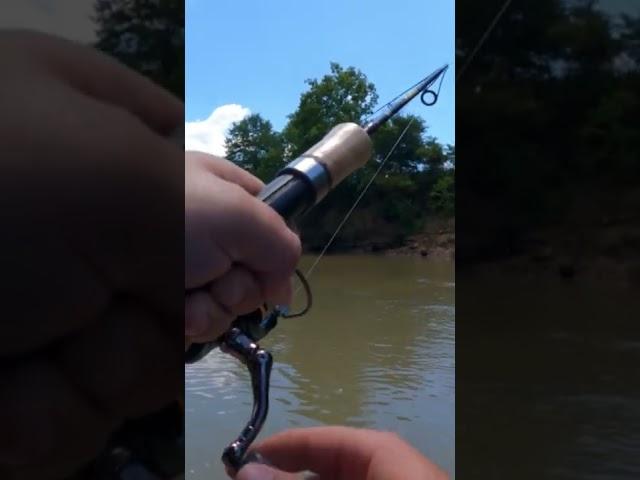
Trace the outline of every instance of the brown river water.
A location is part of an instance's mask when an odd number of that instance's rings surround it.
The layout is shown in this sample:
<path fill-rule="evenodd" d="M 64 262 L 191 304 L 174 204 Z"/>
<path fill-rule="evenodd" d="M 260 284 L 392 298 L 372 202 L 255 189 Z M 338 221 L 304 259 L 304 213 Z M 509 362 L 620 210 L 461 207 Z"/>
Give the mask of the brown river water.
<path fill-rule="evenodd" d="M 289 428 L 336 424 L 395 431 L 454 477 L 455 421 L 455 274 L 453 261 L 417 258 L 361 255 L 325 257 L 310 277 L 314 300 L 313 309 L 303 318 L 284 319 L 260 344 L 274 354 L 269 417 L 259 439 Z M 243 366 L 230 356 L 215 351 L 200 362 L 186 367 L 186 428 L 185 473 L 189 480 L 214 480 L 227 478 L 219 458 L 225 446 L 236 438 L 249 416 L 252 403 L 249 377 Z M 303 269 L 311 263 L 312 258 L 304 258 L 301 265 Z"/>
<path fill-rule="evenodd" d="M 456 343 L 458 353 L 456 367 L 458 406 L 456 414 L 458 477 L 473 480 L 495 479 L 614 480 L 640 479 L 640 298 L 637 287 L 622 286 L 609 276 L 593 279 L 579 275 L 570 280 L 563 279 L 551 268 L 536 269 L 516 263 L 513 267 L 482 265 L 475 270 L 457 272 L 459 302 Z"/>

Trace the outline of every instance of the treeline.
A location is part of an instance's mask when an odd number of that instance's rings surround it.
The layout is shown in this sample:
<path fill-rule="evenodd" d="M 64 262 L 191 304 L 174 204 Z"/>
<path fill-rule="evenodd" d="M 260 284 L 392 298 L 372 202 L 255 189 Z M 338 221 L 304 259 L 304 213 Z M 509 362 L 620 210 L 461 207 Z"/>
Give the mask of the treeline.
<path fill-rule="evenodd" d="M 180 98 L 184 100 L 185 58 L 185 0 L 94 0 L 94 17 L 97 27 L 97 48 L 117 58 L 126 65 L 150 78 Z"/>
<path fill-rule="evenodd" d="M 420 117 L 398 116 L 374 134 L 374 156 L 364 168 L 346 180 L 330 195 L 306 216 L 300 226 L 306 247 L 314 250 L 323 246 L 409 122 L 413 119 L 411 126 L 336 241 L 335 248 L 372 247 L 386 248 L 400 244 L 408 235 L 420 231 L 429 215 L 452 217 L 454 212 L 454 182 L 455 152 L 453 146 L 440 144 L 427 134 L 427 126 Z M 373 111 L 378 99 L 375 87 L 362 72 L 354 68 L 331 64 L 329 73 L 320 79 L 308 80 L 297 109 L 291 114 L 282 132 L 275 131 L 268 120 L 257 114 L 251 115 L 232 127 L 226 140 L 227 157 L 265 181 L 270 180 L 284 165 L 318 141 L 336 124 L 342 122 L 363 122 Z M 184 99 L 184 1 L 177 0 L 95 0 L 94 17 L 98 26 L 97 47 L 151 78 Z"/>
<path fill-rule="evenodd" d="M 457 219 L 459 244 L 456 253 L 458 259 L 482 259 L 519 253 L 529 248 L 531 234 L 556 226 L 582 225 L 597 228 L 605 223 L 623 222 L 622 218 L 636 216 L 640 206 L 634 193 L 640 174 L 640 137 L 638 130 L 640 111 L 640 18 L 604 10 L 614 3 L 589 0 L 523 0 L 512 3 L 456 85 L 456 135 L 463 140 L 459 147 L 461 162 L 457 177 Z M 462 65 L 473 51 L 484 31 L 504 2 L 500 0 L 481 2 L 458 0 L 456 11 L 458 65 Z M 595 238 L 594 232 L 584 233 L 578 244 L 581 248 Z"/>
<path fill-rule="evenodd" d="M 454 215 L 455 151 L 453 145 L 442 145 L 427 134 L 427 126 L 422 118 L 410 115 L 398 115 L 373 135 L 374 155 L 366 166 L 347 179 L 319 205 L 307 214 L 300 225 L 304 243 L 310 250 L 322 248 L 408 124 L 409 128 L 343 230 L 333 246 L 335 250 L 357 248 L 387 248 L 401 244 L 406 237 L 421 230 L 427 217 L 434 215 L 448 217 Z M 306 80 L 307 90 L 302 93 L 298 107 L 288 118 L 288 122 L 281 132 L 275 131 L 270 121 L 255 113 L 232 125 L 226 139 L 226 157 L 267 182 L 287 163 L 316 143 L 335 125 L 342 122 L 361 123 L 372 114 L 378 99 L 375 87 L 362 72 L 353 67 L 345 68 L 333 62 L 328 74 L 319 79 Z"/>

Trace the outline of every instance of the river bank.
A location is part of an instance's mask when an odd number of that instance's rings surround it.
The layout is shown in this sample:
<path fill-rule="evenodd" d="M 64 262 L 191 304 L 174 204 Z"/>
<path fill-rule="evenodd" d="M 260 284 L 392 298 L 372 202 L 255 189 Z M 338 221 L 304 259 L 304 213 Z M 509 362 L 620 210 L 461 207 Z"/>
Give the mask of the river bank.
<path fill-rule="evenodd" d="M 506 273 L 521 274 L 533 277 L 549 275 L 569 282 L 595 284 L 602 283 L 624 289 L 636 289 L 640 284 L 640 227 L 630 221 L 618 221 L 614 222 L 600 222 L 574 229 L 571 226 L 541 229 L 524 237 L 520 242 L 518 251 L 498 261 L 472 263 L 476 269 L 495 269 Z"/>
<path fill-rule="evenodd" d="M 416 256 L 436 258 L 442 259 L 447 258 L 455 259 L 455 219 L 438 219 L 427 222 L 425 228 L 420 232 L 407 238 L 400 247 L 387 249 L 384 254 L 396 256 Z"/>
<path fill-rule="evenodd" d="M 398 240 L 391 232 L 386 231 L 382 228 L 378 229 L 371 229 L 377 234 L 360 241 L 356 244 L 350 244 L 338 239 L 329 250 L 328 254 L 372 254 L 390 256 L 414 256 L 441 259 L 455 259 L 455 218 L 431 218 L 426 220 L 423 229 L 417 233 L 409 236 L 402 240 Z M 304 253 L 311 254 L 317 254 L 321 249 L 319 245 L 311 247 L 307 246 Z"/>

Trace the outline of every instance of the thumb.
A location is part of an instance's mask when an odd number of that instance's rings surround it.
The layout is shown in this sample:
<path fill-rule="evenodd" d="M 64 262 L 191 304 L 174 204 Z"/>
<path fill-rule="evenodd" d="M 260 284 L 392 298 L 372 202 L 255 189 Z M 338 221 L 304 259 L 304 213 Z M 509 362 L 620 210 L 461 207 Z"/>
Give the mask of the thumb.
<path fill-rule="evenodd" d="M 267 466 L 265 465 L 254 463 L 249 463 L 241 469 L 235 479 L 236 480 L 302 480 L 300 476 L 295 474 L 283 472 Z"/>

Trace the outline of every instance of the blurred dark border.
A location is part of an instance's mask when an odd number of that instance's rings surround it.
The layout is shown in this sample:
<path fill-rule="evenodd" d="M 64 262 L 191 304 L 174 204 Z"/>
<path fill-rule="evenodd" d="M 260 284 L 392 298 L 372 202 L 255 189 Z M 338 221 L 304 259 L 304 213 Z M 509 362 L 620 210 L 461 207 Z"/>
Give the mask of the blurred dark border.
<path fill-rule="evenodd" d="M 185 0 L 94 0 L 94 20 L 96 24 L 96 48 L 113 56 L 123 63 L 151 79 L 184 101 L 185 91 Z"/>
<path fill-rule="evenodd" d="M 184 101 L 185 91 L 185 0 L 94 0 L 94 11 L 93 20 L 96 25 L 96 36 L 95 47 L 152 80 Z M 116 432 L 102 457 L 80 474 L 81 478 L 102 478 L 109 480 L 124 478 L 139 480 L 152 480 L 157 476 L 171 480 L 184 479 L 184 397 L 160 411 L 141 418 L 132 419 Z M 182 236 L 185 226 L 181 223 L 175 226 L 177 235 Z M 181 142 L 184 134 L 182 128 L 173 134 Z M 168 272 L 158 272 L 165 276 L 173 274 Z M 174 207 L 183 210 L 183 204 Z"/>
<path fill-rule="evenodd" d="M 90 0 L 73 2 L 59 2 L 43 0 L 11 0 L 0 6 L 0 29 L 35 30 L 93 46 L 156 82 L 179 98 L 184 100 L 184 0 Z M 149 480 L 160 478 L 175 479 L 184 477 L 184 417 L 180 398 L 175 403 L 149 415 L 126 421 L 121 429 L 112 436 L 102 456 L 71 478 L 76 479 L 116 480 L 122 478 Z M 175 205 L 161 205 L 167 223 L 157 230 L 156 247 L 175 259 L 175 253 L 183 251 L 184 222 L 182 201 Z M 184 285 L 182 257 L 165 263 L 177 267 L 158 270 L 158 284 Z M 175 298 L 163 300 L 169 305 L 174 300 L 175 311 L 181 311 L 184 297 L 181 290 L 177 288 Z M 182 321 L 175 323 L 175 341 L 182 348 Z M 51 277 L 65 284 L 65 272 L 51 272 Z M 50 239 L 46 238 L 38 238 L 32 240 L 39 248 Z M 183 384 L 182 365 L 174 370 L 182 376 L 174 384 Z M 113 192 L 114 198 L 126 203 L 120 192 Z M 12 283 L 11 272 L 5 272 L 5 280 Z M 45 270 L 49 265 L 38 265 L 38 269 Z M 183 142 L 183 134 L 180 130 L 178 141 Z M 13 152 L 3 152 L 9 160 Z M 32 222 L 30 218 L 22 218 L 25 223 Z M 5 318 L 11 318 L 10 313 L 5 310 Z M 122 358 L 129 358 L 123 350 Z M 8 442 L 13 438 L 9 431 Z"/>
<path fill-rule="evenodd" d="M 636 1 L 492 0 L 482 2 L 456 0 L 457 85 L 456 98 L 457 177 L 456 182 L 457 255 L 456 354 L 456 475 L 458 479 L 597 479 L 640 479 L 640 301 L 640 137 L 640 3 Z M 470 56 L 501 9 L 507 7 L 472 60 Z"/>

